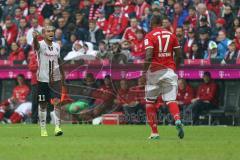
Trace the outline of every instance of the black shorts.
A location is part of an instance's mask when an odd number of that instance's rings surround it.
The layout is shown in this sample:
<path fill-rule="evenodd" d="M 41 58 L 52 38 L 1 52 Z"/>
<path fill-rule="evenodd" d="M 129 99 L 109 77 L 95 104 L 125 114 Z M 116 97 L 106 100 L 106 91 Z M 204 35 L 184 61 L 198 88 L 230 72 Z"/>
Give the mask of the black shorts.
<path fill-rule="evenodd" d="M 38 82 L 37 93 L 38 91 L 38 102 L 51 102 L 49 101 L 53 98 L 61 98 L 61 82 L 59 81 L 54 82 L 51 86 L 49 83 L 45 82 Z"/>

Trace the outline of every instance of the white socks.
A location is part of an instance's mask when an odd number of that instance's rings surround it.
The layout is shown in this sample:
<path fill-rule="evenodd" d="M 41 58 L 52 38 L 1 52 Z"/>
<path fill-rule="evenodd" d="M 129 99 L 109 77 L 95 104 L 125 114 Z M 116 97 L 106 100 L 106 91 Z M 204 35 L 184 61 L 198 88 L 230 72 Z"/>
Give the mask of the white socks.
<path fill-rule="evenodd" d="M 60 108 L 54 107 L 54 118 L 55 126 L 58 127 L 60 126 L 60 120 L 61 122 L 60 117 L 60 111 L 62 110 L 58 109 Z"/>
<path fill-rule="evenodd" d="M 39 119 L 40 127 L 43 128 L 47 127 L 46 126 L 46 121 L 47 113 L 47 109 L 46 108 L 44 109 L 40 108 L 40 104 L 38 107 L 38 109 L 39 113 L 38 111 Z"/>

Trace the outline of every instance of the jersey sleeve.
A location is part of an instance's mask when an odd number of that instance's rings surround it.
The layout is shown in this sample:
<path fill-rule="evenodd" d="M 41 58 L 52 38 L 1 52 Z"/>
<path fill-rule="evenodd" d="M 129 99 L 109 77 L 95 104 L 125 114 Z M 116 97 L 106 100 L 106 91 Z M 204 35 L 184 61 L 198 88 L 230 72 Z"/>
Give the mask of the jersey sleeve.
<path fill-rule="evenodd" d="M 180 48 L 180 46 L 179 42 L 177 38 L 174 34 L 172 34 L 173 42 L 173 48 Z"/>
<path fill-rule="evenodd" d="M 150 35 L 146 35 L 145 39 L 144 40 L 144 48 L 146 49 L 150 48 L 154 48 L 153 43 L 153 41 Z"/>

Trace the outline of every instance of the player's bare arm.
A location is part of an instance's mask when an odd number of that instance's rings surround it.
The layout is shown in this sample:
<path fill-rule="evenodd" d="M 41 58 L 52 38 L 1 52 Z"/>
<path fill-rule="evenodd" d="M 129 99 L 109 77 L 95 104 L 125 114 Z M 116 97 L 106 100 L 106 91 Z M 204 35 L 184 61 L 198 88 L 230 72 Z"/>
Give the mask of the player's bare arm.
<path fill-rule="evenodd" d="M 40 46 L 39 42 L 38 41 L 38 35 L 39 35 L 37 31 L 33 31 L 32 36 L 33 34 L 33 42 L 34 48 L 35 50 L 39 50 Z"/>
<path fill-rule="evenodd" d="M 149 48 L 147 49 L 146 50 L 146 55 L 144 63 L 144 70 L 143 70 L 145 74 L 149 68 L 150 65 L 152 61 L 153 49 L 154 48 Z"/>

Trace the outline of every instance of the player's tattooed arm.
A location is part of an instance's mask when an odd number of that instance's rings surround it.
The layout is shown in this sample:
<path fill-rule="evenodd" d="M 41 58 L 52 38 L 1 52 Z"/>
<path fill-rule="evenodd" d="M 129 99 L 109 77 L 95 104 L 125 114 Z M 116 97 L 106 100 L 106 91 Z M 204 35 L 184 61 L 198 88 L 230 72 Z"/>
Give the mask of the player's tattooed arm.
<path fill-rule="evenodd" d="M 180 60 L 181 56 L 180 58 L 181 54 L 180 56 L 181 52 L 181 48 L 180 47 L 178 48 L 174 48 L 175 57 L 174 58 L 176 66 L 176 68 L 179 68 L 180 62 Z"/>
<path fill-rule="evenodd" d="M 34 49 L 38 51 L 40 47 L 40 45 L 38 41 L 38 32 L 37 31 L 33 31 L 32 35 L 33 37 L 33 41 Z"/>
<path fill-rule="evenodd" d="M 64 84 L 65 78 L 65 74 L 63 68 L 63 62 L 59 57 L 58 60 L 59 68 L 61 75 L 61 82 L 63 86 Z"/>
<path fill-rule="evenodd" d="M 142 70 L 146 73 L 149 68 L 150 65 L 152 61 L 153 49 L 154 48 L 147 48 L 146 51 L 146 55 L 144 63 L 144 70 Z"/>

